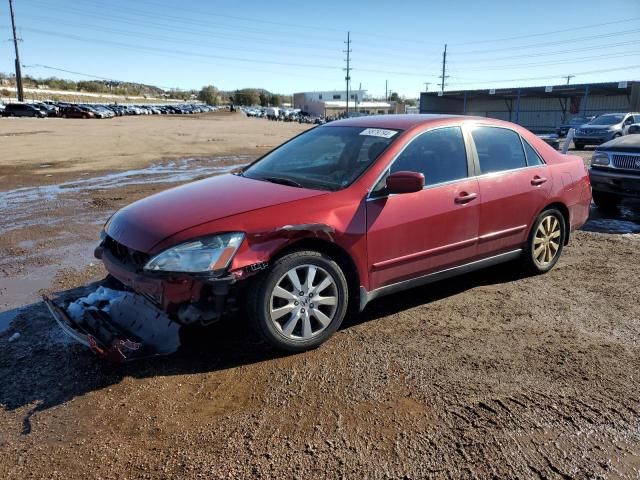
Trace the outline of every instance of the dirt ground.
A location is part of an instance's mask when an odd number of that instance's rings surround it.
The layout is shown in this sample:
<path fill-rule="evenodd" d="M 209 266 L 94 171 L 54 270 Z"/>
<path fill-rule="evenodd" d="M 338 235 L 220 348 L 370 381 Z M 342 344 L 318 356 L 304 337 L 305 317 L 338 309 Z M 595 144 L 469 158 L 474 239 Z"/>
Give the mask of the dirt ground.
<path fill-rule="evenodd" d="M 351 317 L 328 343 L 313 352 L 285 356 L 261 343 L 238 317 L 210 328 L 186 332 L 179 354 L 118 366 L 105 363 L 63 337 L 39 300 L 39 291 L 83 292 L 82 286 L 101 278 L 105 271 L 91 256 L 101 227 L 112 211 L 150 193 L 244 163 L 307 127 L 225 114 L 188 117 L 128 117 L 102 121 L 0 119 L 0 313 L 0 435 L 0 479 L 167 478 L 640 478 L 640 204 L 628 204 L 612 215 L 594 213 L 583 231 L 576 232 L 555 269 L 545 276 L 526 277 L 512 263 L 374 301 L 360 316 Z"/>

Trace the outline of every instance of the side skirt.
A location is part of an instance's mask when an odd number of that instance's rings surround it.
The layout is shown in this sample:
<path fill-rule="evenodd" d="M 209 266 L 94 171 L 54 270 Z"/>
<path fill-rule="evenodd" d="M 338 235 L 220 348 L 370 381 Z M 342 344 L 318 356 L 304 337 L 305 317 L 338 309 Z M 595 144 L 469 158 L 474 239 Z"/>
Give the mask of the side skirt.
<path fill-rule="evenodd" d="M 362 311 L 369 302 L 376 298 L 409 289 L 421 286 L 438 281 L 502 263 L 514 260 L 520 257 L 522 253 L 522 249 L 515 250 L 454 267 L 430 273 L 425 275 L 384 286 L 369 292 L 362 286 L 360 286 L 360 311 Z"/>

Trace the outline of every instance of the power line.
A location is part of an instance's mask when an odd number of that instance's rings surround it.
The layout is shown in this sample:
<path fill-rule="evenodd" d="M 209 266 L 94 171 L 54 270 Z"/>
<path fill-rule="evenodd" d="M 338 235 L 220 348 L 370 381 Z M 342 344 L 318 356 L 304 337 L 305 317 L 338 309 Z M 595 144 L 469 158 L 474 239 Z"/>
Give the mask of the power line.
<path fill-rule="evenodd" d="M 460 67 L 463 71 L 468 72 L 481 71 L 485 72 L 489 66 L 491 70 L 497 70 L 514 69 L 526 67 L 533 67 L 559 65 L 562 65 L 574 63 L 582 63 L 586 61 L 591 61 L 603 58 L 610 59 L 620 58 L 640 55 L 640 52 L 627 52 L 629 53 L 611 54 L 604 54 L 591 56 L 577 57 L 573 57 L 570 59 L 556 60 L 532 63 L 531 62 L 505 65 L 492 65 L 483 67 L 467 68 L 461 65 Z M 457 65 L 455 62 L 453 66 Z"/>
<path fill-rule="evenodd" d="M 92 39 L 74 35 L 58 33 L 45 30 L 29 28 L 24 28 L 23 30 L 45 35 L 68 39 L 87 43 L 112 45 L 124 48 L 152 52 L 155 54 L 161 54 L 168 53 L 181 56 L 188 56 L 200 58 L 206 58 L 254 64 L 267 64 L 279 66 L 288 66 L 319 69 L 334 70 L 337 68 L 333 65 L 298 63 L 231 56 L 215 55 L 177 50 L 135 45 L 127 43 L 108 40 L 96 39 Z M 369 69 L 359 69 L 359 71 L 370 73 L 391 74 L 407 76 L 416 76 L 420 77 L 429 76 L 418 72 L 396 71 Z"/>
<path fill-rule="evenodd" d="M 562 33 L 596 27 L 605 26 L 636 21 L 640 20 L 639 16 L 630 18 L 607 22 L 585 25 L 559 30 L 549 31 L 524 35 L 505 37 L 494 39 L 483 40 L 453 44 L 454 46 L 473 45 L 481 43 L 490 43 L 529 38 L 551 35 L 559 33 Z"/>
<path fill-rule="evenodd" d="M 601 38 L 616 37 L 623 35 L 631 34 L 640 32 L 640 29 L 631 29 L 633 30 L 622 31 L 610 33 L 580 37 L 558 41 L 545 42 L 526 45 L 514 46 L 491 49 L 491 52 L 495 52 L 513 50 L 517 50 L 530 48 L 534 48 L 542 46 L 557 45 L 564 45 L 568 43 L 581 42 L 588 41 Z M 464 51 L 456 53 L 459 55 L 471 55 L 487 53 L 487 50 L 473 50 L 471 51 Z"/>
<path fill-rule="evenodd" d="M 551 75 L 549 76 L 531 77 L 525 78 L 505 79 L 484 81 L 457 82 L 452 85 L 486 84 L 510 82 L 514 82 L 538 80 L 544 80 L 548 79 L 557 78 L 557 75 Z M 623 67 L 598 70 L 587 71 L 583 72 L 576 72 L 573 76 L 579 76 L 595 74 L 600 73 L 606 73 L 614 71 L 620 71 L 636 69 L 640 69 L 640 65 L 636 65 Z"/>
<path fill-rule="evenodd" d="M 103 11 L 97 11 L 87 10 L 84 4 L 80 10 L 75 6 L 70 8 L 60 7 L 56 8 L 57 11 L 79 14 L 84 17 L 89 16 L 94 17 L 102 21 L 106 18 L 122 23 L 127 23 L 138 28 L 142 25 L 165 31 L 170 30 L 180 34 L 198 32 L 209 37 L 216 37 L 230 40 L 234 38 L 244 40 L 252 40 L 261 44 L 266 43 L 282 45 L 283 40 L 276 40 L 273 36 L 280 36 L 286 38 L 295 46 L 304 46 L 318 50 L 336 51 L 327 47 L 319 47 L 319 42 L 305 42 L 298 37 L 292 40 L 292 33 L 272 29 L 266 32 L 261 32 L 254 28 L 244 28 L 245 32 L 252 34 L 233 35 L 236 31 L 244 29 L 228 25 L 215 24 L 215 28 L 210 28 L 214 25 L 210 22 L 200 22 L 175 16 L 159 15 L 127 7 L 126 13 L 139 15 L 134 18 L 108 14 Z M 398 57 L 397 48 L 382 45 L 369 50 L 378 55 L 382 51 L 388 51 Z M 304 38 L 316 38 L 326 44 L 327 39 L 326 35 L 316 36 L 305 33 Z M 193 25 L 197 28 L 185 29 L 182 25 Z M 158 19 L 171 22 L 169 23 L 157 22 Z M 232 30 L 229 34 L 218 30 Z M 263 34 L 265 38 L 254 36 Z M 43 0 L 30 0 L 37 3 Z M 45 1 L 43 5 L 49 6 Z"/>
<path fill-rule="evenodd" d="M 639 40 L 630 40 L 632 41 L 621 42 L 609 44 L 583 47 L 563 50 L 558 50 L 550 52 L 545 52 L 531 53 L 519 55 L 500 57 L 467 61 L 465 60 L 465 64 L 472 64 L 493 62 L 512 59 L 549 56 L 583 51 L 586 50 L 598 50 L 637 44 Z"/>

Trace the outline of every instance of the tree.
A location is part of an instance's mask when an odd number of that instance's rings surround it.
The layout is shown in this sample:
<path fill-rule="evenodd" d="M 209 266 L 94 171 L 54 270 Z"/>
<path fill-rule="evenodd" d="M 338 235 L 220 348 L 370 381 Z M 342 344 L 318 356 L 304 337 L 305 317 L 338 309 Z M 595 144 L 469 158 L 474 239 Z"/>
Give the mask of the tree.
<path fill-rule="evenodd" d="M 396 92 L 392 92 L 389 98 L 390 102 L 391 101 L 401 102 L 402 101 L 398 93 Z"/>
<path fill-rule="evenodd" d="M 239 105 L 246 106 L 257 105 L 260 101 L 260 97 L 258 93 L 255 89 L 243 89 L 241 90 L 236 90 L 233 96 L 233 103 Z"/>
<path fill-rule="evenodd" d="M 203 102 L 207 103 L 209 105 L 218 105 L 219 99 L 219 91 L 214 85 L 209 85 L 202 88 L 198 94 L 198 99 Z"/>
<path fill-rule="evenodd" d="M 276 107 L 280 107 L 282 104 L 282 96 L 277 94 L 271 94 L 270 97 L 270 104 Z"/>
<path fill-rule="evenodd" d="M 261 107 L 265 107 L 269 106 L 270 100 L 270 93 L 264 90 L 261 90 L 259 94 L 259 100 Z"/>

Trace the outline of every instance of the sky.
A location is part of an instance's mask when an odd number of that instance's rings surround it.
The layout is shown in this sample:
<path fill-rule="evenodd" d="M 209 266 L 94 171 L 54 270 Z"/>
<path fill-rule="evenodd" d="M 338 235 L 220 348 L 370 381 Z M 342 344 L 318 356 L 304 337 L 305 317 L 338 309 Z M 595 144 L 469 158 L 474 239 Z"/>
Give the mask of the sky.
<path fill-rule="evenodd" d="M 24 74 L 39 77 L 55 77 L 79 80 L 98 78 L 145 83 L 166 88 L 195 89 L 211 84 L 225 91 L 240 88 L 264 88 L 275 93 L 289 94 L 301 91 L 344 89 L 347 31 L 351 39 L 351 89 L 361 86 L 372 96 L 383 97 L 387 88 L 409 98 L 418 98 L 420 90 L 440 90 L 443 49 L 447 43 L 446 90 L 480 89 L 561 84 L 568 80 L 562 76 L 573 75 L 571 83 L 640 80 L 640 0 L 617 0 L 613 9 L 601 0 L 529 1 L 518 0 L 502 1 L 388 1 L 324 0 L 320 2 L 265 0 L 181 0 L 13 0 Z M 15 68 L 8 0 L 0 0 L 0 72 L 11 73 Z"/>

